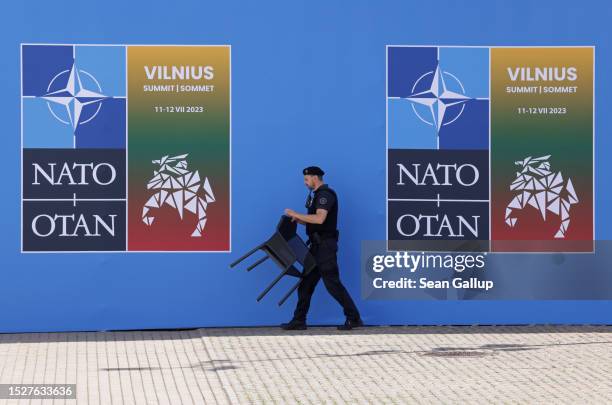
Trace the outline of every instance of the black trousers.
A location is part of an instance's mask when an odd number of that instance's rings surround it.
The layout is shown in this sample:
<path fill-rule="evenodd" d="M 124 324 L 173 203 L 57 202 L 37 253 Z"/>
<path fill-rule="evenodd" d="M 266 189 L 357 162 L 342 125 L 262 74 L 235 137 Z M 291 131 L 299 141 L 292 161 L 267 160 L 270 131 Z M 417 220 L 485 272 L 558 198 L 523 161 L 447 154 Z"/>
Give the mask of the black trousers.
<path fill-rule="evenodd" d="M 306 316 L 310 306 L 311 298 L 320 279 L 322 278 L 325 286 L 330 295 L 343 307 L 344 315 L 351 320 L 356 320 L 360 318 L 359 313 L 353 301 L 348 292 L 341 282 L 339 276 L 339 270 L 337 262 L 337 241 L 334 239 L 325 239 L 320 243 L 311 245 L 310 250 L 318 264 L 303 280 L 298 289 L 298 300 L 294 314 L 293 319 L 300 322 L 306 322 Z"/>

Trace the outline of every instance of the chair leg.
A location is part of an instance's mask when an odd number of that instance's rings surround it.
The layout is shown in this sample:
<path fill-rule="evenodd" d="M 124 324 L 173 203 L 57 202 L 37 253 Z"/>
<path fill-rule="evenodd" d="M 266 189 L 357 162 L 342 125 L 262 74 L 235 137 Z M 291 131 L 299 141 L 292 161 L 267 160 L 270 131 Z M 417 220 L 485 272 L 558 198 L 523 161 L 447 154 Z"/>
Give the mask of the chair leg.
<path fill-rule="evenodd" d="M 284 271 L 280 273 L 264 291 L 257 297 L 257 301 L 260 301 L 270 290 L 286 273 L 288 269 L 285 269 Z"/>
<path fill-rule="evenodd" d="M 295 284 L 280 301 L 279 300 L 278 306 L 282 306 L 282 305 L 288 298 L 299 286 L 302 281 L 302 278 L 300 278 Z"/>
<path fill-rule="evenodd" d="M 261 248 L 262 245 L 258 245 L 258 246 L 254 248 L 250 251 L 235 261 L 228 266 L 231 268 L 232 268 L 251 255 Z"/>
<path fill-rule="evenodd" d="M 258 260 L 254 263 L 248 267 L 247 268 L 246 270 L 247 272 L 252 270 L 254 268 L 268 259 L 269 259 L 269 255 L 268 257 L 267 255 L 262 258 Z"/>

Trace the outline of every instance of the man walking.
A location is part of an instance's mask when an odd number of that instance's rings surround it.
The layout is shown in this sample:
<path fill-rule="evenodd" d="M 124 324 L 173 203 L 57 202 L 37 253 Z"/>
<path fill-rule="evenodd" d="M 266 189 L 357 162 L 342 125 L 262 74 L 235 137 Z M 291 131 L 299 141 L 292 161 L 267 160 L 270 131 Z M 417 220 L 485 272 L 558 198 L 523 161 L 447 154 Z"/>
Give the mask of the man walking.
<path fill-rule="evenodd" d="M 338 209 L 338 198 L 335 192 L 323 181 L 324 170 L 314 166 L 303 169 L 304 183 L 313 193 L 306 202 L 307 214 L 300 214 L 290 209 L 285 209 L 285 214 L 301 224 L 305 225 L 310 243 L 310 251 L 313 255 L 317 264 L 316 268 L 305 277 L 298 289 L 298 300 L 293 318 L 289 323 L 282 324 L 281 328 L 287 330 L 306 330 L 306 316 L 309 309 L 312 295 L 318 282 L 322 278 L 326 289 L 343 308 L 346 319 L 344 325 L 339 326 L 338 330 L 349 330 L 363 325 L 360 315 L 352 299 L 340 280 L 337 261 L 338 239 L 337 221 Z"/>

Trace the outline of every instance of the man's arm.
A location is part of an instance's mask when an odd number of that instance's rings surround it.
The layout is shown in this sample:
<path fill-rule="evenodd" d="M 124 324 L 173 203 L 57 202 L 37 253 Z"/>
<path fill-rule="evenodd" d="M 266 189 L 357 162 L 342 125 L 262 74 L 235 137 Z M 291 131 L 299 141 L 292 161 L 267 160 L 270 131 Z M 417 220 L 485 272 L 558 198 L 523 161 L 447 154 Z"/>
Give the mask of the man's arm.
<path fill-rule="evenodd" d="M 306 223 L 305 222 L 293 217 L 292 216 L 292 221 L 297 222 L 297 223 L 302 225 L 306 225 Z"/>
<path fill-rule="evenodd" d="M 289 216 L 295 220 L 299 223 L 304 224 L 306 223 L 311 224 L 322 224 L 325 220 L 327 216 L 328 212 L 326 209 L 318 208 L 315 214 L 300 214 L 290 209 L 285 209 L 285 214 Z"/>

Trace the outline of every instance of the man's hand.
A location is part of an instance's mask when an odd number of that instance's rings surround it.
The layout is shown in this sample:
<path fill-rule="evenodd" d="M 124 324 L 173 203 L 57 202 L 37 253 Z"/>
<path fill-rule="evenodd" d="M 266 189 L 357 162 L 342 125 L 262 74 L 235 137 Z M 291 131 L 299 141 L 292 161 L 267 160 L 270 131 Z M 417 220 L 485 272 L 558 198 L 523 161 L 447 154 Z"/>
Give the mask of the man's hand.
<path fill-rule="evenodd" d="M 285 214 L 290 217 L 295 221 L 301 224 L 322 224 L 325 220 L 327 216 L 327 210 L 323 209 L 317 209 L 316 214 L 300 214 L 293 210 L 289 208 L 285 209 Z"/>
<path fill-rule="evenodd" d="M 287 208 L 286 210 L 285 208 L 285 214 L 290 217 L 291 217 L 292 221 L 292 222 L 296 222 L 303 225 L 305 224 L 303 221 L 298 218 L 299 214 L 295 211 Z"/>

